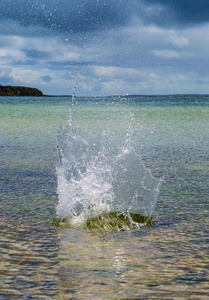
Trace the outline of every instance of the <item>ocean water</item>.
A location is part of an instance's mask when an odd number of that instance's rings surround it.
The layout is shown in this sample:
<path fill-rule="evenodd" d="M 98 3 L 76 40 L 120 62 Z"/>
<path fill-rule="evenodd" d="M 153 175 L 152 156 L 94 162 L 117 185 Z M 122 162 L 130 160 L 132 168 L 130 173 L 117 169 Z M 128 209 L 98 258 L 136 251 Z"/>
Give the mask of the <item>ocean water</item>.
<path fill-rule="evenodd" d="M 0 201 L 0 299 L 208 299 L 209 289 L 209 253 L 208 249 L 209 237 L 209 186 L 208 182 L 209 164 L 209 96 L 187 95 L 169 96 L 75 98 L 69 127 L 75 143 L 65 148 L 65 142 L 62 138 L 65 134 L 65 125 L 71 104 L 71 97 L 0 97 L 0 148 L 1 152 Z M 150 203 L 154 203 L 153 226 L 138 228 L 126 228 L 127 230 L 98 231 L 72 226 L 61 227 L 53 225 L 53 218 L 74 212 L 84 193 L 88 203 L 82 203 L 82 212 L 86 215 L 87 207 L 102 197 L 102 205 L 114 210 L 139 212 L 150 202 L 144 211 L 153 213 Z M 59 175 L 60 159 L 57 150 L 57 132 L 64 118 L 64 124 L 60 132 L 59 148 L 63 149 L 69 168 L 72 164 L 72 153 L 79 163 L 82 180 L 77 179 L 80 185 L 74 194 L 70 179 L 66 186 Z M 140 203 L 131 200 L 138 186 L 144 186 L 149 191 Z M 84 177 L 87 164 L 83 165 L 83 161 L 89 161 L 88 177 Z M 75 206 L 71 206 L 72 201 L 76 198 Z M 100 205 L 94 212 L 99 214 Z"/>

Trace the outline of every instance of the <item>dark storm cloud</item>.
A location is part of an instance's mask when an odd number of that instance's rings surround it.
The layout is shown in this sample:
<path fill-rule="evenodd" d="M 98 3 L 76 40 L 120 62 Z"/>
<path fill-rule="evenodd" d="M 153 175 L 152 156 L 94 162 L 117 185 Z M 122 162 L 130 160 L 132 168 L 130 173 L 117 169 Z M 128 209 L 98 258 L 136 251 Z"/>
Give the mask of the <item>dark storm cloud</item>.
<path fill-rule="evenodd" d="M 35 1 L 21 0 L 0 0 L 0 12 L 1 20 L 6 20 L 15 21 L 22 26 L 39 26 L 66 32 L 74 32 L 72 33 L 93 31 L 99 29 L 106 29 L 123 24 L 128 19 L 129 13 L 129 6 L 125 0 L 70 0 L 39 0 Z"/>
<path fill-rule="evenodd" d="M 197 25 L 203 23 L 209 22 L 209 0 L 149 0 L 149 6 L 155 5 L 155 6 L 159 5 L 159 12 L 157 9 L 149 18 L 149 14 L 144 18 L 153 23 L 157 23 L 159 25 L 166 26 L 170 25 L 171 26 L 188 26 Z M 144 7 L 147 7 L 147 1 L 143 0 Z M 141 0 L 138 0 L 138 4 L 142 2 Z"/>
<path fill-rule="evenodd" d="M 19 30 L 19 34 L 24 35 L 37 35 L 46 34 L 45 29 L 67 33 L 84 33 L 113 28 L 122 25 L 126 25 L 136 16 L 146 24 L 156 24 L 162 26 L 174 26 L 194 25 L 205 22 L 209 22 L 209 0 L 143 0 L 134 0 L 130 1 L 124 0 L 38 0 L 31 1 L 27 0 L 0 0 L 0 23 L 4 22 L 3 30 L 14 32 Z M 34 27 L 34 31 L 31 31 L 31 27 Z M 43 27 L 43 31 L 39 30 Z"/>

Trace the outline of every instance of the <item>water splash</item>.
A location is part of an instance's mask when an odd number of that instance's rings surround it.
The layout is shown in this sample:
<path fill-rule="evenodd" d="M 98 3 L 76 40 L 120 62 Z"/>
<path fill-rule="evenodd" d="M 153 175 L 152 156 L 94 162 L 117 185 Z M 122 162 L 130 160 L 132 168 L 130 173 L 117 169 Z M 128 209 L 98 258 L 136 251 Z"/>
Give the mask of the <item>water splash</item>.
<path fill-rule="evenodd" d="M 159 192 L 160 180 L 155 179 L 150 172 L 143 164 L 135 139 L 134 132 L 137 130 L 134 124 L 134 115 L 128 112 L 127 107 L 113 104 L 109 105 L 103 103 L 98 105 L 86 106 L 86 115 L 81 115 L 86 121 L 78 120 L 75 125 L 72 119 L 72 107 L 60 126 L 57 136 L 57 143 L 60 161 L 57 171 L 57 175 L 58 183 L 57 190 L 59 201 L 57 208 L 57 217 L 53 222 L 60 226 L 69 226 L 77 228 L 95 228 L 103 230 L 128 230 L 134 228 L 138 228 L 149 223 L 155 208 Z M 74 94 L 72 101 L 74 105 Z"/>

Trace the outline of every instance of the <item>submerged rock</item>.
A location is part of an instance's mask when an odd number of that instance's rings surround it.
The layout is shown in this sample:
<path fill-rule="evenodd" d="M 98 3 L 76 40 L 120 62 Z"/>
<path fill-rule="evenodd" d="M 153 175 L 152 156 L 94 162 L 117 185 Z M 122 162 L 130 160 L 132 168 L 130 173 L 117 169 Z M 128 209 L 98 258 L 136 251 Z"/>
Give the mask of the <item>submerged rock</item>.
<path fill-rule="evenodd" d="M 4 86 L 0 85 L 0 96 L 43 96 L 43 92 L 36 88 L 35 88 L 20 86 Z"/>

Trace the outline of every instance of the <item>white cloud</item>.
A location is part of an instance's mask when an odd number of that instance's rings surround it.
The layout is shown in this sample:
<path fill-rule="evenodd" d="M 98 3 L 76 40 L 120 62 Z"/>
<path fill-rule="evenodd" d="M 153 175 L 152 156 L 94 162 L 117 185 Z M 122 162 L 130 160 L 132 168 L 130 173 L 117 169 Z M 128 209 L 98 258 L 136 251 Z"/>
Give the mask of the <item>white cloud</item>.
<path fill-rule="evenodd" d="M 185 81 L 189 79 L 189 76 L 188 75 L 180 74 L 176 73 L 178 74 L 168 76 L 168 78 L 172 81 L 183 81 L 181 80 Z"/>
<path fill-rule="evenodd" d="M 186 36 L 182 36 L 182 34 L 180 32 L 176 31 L 171 31 L 168 37 L 168 41 L 172 44 L 179 47 L 188 47 L 190 44 L 189 40 Z"/>
<path fill-rule="evenodd" d="M 55 33 L 54 37 L 50 36 L 43 37 L 15 36 L 16 35 L 5 36 L 1 32 L 0 39 L 0 71 L 1 83 L 3 78 L 11 78 L 12 83 L 42 87 L 46 88 L 46 93 L 64 94 L 71 93 L 74 86 L 79 85 L 75 93 L 104 95 L 115 94 L 143 94 L 166 93 L 209 92 L 208 80 L 204 80 L 204 75 L 208 73 L 209 53 L 209 25 L 205 24 L 200 27 L 191 27 L 187 29 L 172 29 L 160 28 L 154 25 L 147 26 L 136 18 L 128 26 L 120 27 L 107 31 L 91 33 L 87 36 L 83 35 L 77 36 L 68 33 L 60 37 Z M 42 80 L 42 76 L 49 76 L 53 78 L 49 83 Z M 63 76 L 67 71 L 69 76 Z"/>
<path fill-rule="evenodd" d="M 158 78 L 158 75 L 156 73 L 152 72 L 151 74 L 150 72 L 150 77 L 153 78 Z"/>
<path fill-rule="evenodd" d="M 122 79 L 134 80 L 132 81 L 139 80 L 142 76 L 141 70 L 140 72 L 139 70 L 132 68 L 126 68 L 114 67 L 96 66 L 92 67 L 92 68 L 95 74 L 101 78 L 109 79 L 113 78 Z"/>
<path fill-rule="evenodd" d="M 16 49 L 4 48 L 0 48 L 0 65 L 7 65 L 9 63 L 21 63 L 25 62 L 26 58 L 26 56 L 24 52 L 20 50 Z"/>
<path fill-rule="evenodd" d="M 51 76 L 51 74 L 50 70 L 35 70 L 20 68 L 12 68 L 12 69 L 9 75 L 14 82 L 28 84 L 33 86 L 38 84 L 43 83 L 41 79 L 41 77 L 46 76 Z"/>
<path fill-rule="evenodd" d="M 49 37 L 42 37 L 38 38 L 34 37 L 8 36 L 0 35 L 0 44 L 3 44 L 5 46 L 0 46 L 0 60 L 2 56 L 6 62 L 6 63 L 10 63 L 27 62 L 27 60 L 34 61 L 38 63 L 44 67 L 47 64 L 58 63 L 62 64 L 70 62 L 81 63 L 86 63 L 93 62 L 95 59 L 96 53 L 100 51 L 96 46 L 91 47 L 84 45 L 78 46 L 69 41 L 69 43 L 65 43 L 60 40 L 60 38 L 55 36 L 53 39 Z M 6 57 L 9 59 L 6 61 Z M 2 60 L 2 64 L 4 63 Z"/>
<path fill-rule="evenodd" d="M 164 50 L 154 50 L 153 53 L 155 55 L 158 57 L 163 58 L 176 58 L 180 57 L 180 55 L 177 51 L 171 50 L 167 50 L 168 49 Z"/>
<path fill-rule="evenodd" d="M 204 57 L 209 57 L 209 24 L 206 24 L 202 26 L 197 28 L 193 28 L 183 31 L 185 35 L 188 39 L 190 43 L 190 48 L 193 53 L 194 56 L 199 57 L 206 58 Z"/>

